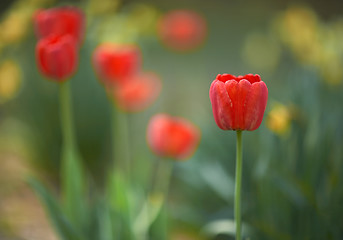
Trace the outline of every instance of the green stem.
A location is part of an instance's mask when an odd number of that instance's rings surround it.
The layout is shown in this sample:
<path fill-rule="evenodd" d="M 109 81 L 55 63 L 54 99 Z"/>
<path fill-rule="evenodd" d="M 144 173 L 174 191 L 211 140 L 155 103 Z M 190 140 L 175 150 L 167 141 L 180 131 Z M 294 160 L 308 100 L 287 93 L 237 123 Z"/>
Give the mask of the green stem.
<path fill-rule="evenodd" d="M 82 225 L 85 220 L 84 197 L 85 184 L 82 165 L 76 145 L 76 139 L 73 124 L 71 97 L 69 80 L 60 84 L 60 111 L 62 135 L 63 143 L 62 142 L 61 165 L 62 194 L 64 202 L 64 210 L 70 221 L 82 232 Z"/>
<path fill-rule="evenodd" d="M 156 174 L 156 178 L 154 183 L 152 183 L 153 185 L 151 193 L 155 195 L 157 194 L 161 194 L 166 197 L 168 194 L 169 187 L 172 174 L 173 167 L 173 163 L 172 160 L 166 159 L 158 159 L 157 164 Z"/>
<path fill-rule="evenodd" d="M 241 190 L 242 170 L 242 131 L 238 130 L 237 133 L 236 157 L 236 170 L 235 191 L 235 200 L 234 211 L 236 227 L 236 240 L 241 240 L 241 209 L 240 205 L 241 199 Z"/>
<path fill-rule="evenodd" d="M 168 196 L 173 169 L 173 164 L 172 160 L 166 159 L 161 159 L 157 171 L 156 189 L 154 190 L 156 195 L 158 196 L 158 191 L 162 195 L 161 199 L 161 203 L 159 207 L 155 210 L 156 212 L 154 217 L 154 215 L 150 215 L 150 224 L 152 224 L 157 217 L 160 216 L 160 225 L 159 223 L 160 230 L 160 234 L 159 238 L 162 239 L 168 239 L 168 209 L 166 203 L 165 205 L 167 198 L 168 200 Z M 153 205 L 152 205 L 152 207 L 157 207 Z M 152 212 L 149 214 L 153 214 L 153 210 Z"/>
<path fill-rule="evenodd" d="M 62 131 L 63 143 L 63 147 L 68 149 L 69 150 L 74 150 L 75 148 L 75 138 L 73 125 L 72 112 L 71 102 L 69 81 L 65 81 L 60 84 L 60 100 L 61 122 Z"/>
<path fill-rule="evenodd" d="M 114 164 L 111 174 L 110 178 L 112 178 L 110 185 L 110 192 L 115 191 L 111 195 L 111 201 L 114 207 L 122 217 L 122 223 L 124 226 L 121 230 L 124 239 L 133 239 L 132 224 L 132 219 L 130 205 L 130 174 L 129 135 L 127 118 L 127 114 L 118 110 L 115 106 L 112 106 L 112 114 L 111 118 L 112 124 L 112 152 Z"/>
<path fill-rule="evenodd" d="M 123 172 L 127 181 L 129 181 L 130 177 L 130 168 L 129 139 L 129 135 L 127 119 L 127 114 L 119 111 L 117 109 L 114 105 L 112 108 L 112 151 L 114 163 L 115 168 Z"/>

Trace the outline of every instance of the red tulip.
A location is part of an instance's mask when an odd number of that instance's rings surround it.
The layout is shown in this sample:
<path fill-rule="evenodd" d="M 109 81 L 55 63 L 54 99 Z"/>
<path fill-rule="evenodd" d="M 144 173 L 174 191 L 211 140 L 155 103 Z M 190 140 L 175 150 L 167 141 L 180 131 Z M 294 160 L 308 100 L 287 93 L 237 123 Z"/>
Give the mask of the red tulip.
<path fill-rule="evenodd" d="M 224 130 L 245 130 L 252 131 L 257 129 L 261 124 L 266 106 L 268 97 L 268 90 L 265 84 L 258 75 L 249 74 L 244 76 L 238 76 L 238 77 L 228 74 L 221 75 L 219 74 L 211 85 L 209 94 L 212 105 L 213 114 L 218 127 Z"/>
<path fill-rule="evenodd" d="M 57 81 L 61 81 L 65 80 L 71 76 L 75 72 L 76 66 L 78 59 L 77 50 L 77 46 L 73 37 L 69 35 L 64 35 L 62 36 L 52 36 L 39 40 L 39 41 L 36 47 L 36 58 L 38 66 L 41 72 L 47 77 L 53 79 Z"/>
<path fill-rule="evenodd" d="M 134 45 L 124 45 L 106 44 L 102 44 L 95 49 L 93 56 L 93 64 L 96 72 L 100 79 L 107 85 L 111 85 L 111 86 L 120 84 L 127 79 L 138 72 L 141 67 L 141 55 L 140 51 L 138 47 Z"/>
<path fill-rule="evenodd" d="M 51 35 L 64 35 L 69 34 L 75 38 L 76 42 L 80 43 L 84 37 L 85 19 L 83 12 L 79 9 L 75 7 L 57 7 L 39 11 L 35 14 L 34 18 L 36 33 L 39 38 L 44 38 Z"/>
<path fill-rule="evenodd" d="M 122 84 L 115 88 L 113 88 L 114 93 L 114 97 L 119 107 L 125 111 L 134 112 L 143 110 L 156 100 L 160 92 L 161 88 L 161 82 L 159 78 L 156 74 L 152 73 L 141 73 L 131 77 L 125 80 Z"/>
<path fill-rule="evenodd" d="M 160 38 L 164 44 L 173 49 L 182 51 L 187 50 L 191 50 L 200 46 L 204 42 L 207 32 L 207 28 L 205 19 L 197 13 L 189 10 L 175 10 L 170 12 L 165 15 L 159 20 L 158 27 L 158 33 Z"/>
<path fill-rule="evenodd" d="M 172 117 L 168 115 L 164 114 L 158 114 L 152 117 L 148 125 L 147 132 L 147 140 L 150 147 L 155 154 L 161 157 L 168 157 L 180 160 L 190 157 L 195 150 L 199 142 L 200 138 L 200 132 L 193 124 L 186 120 L 182 118 L 176 117 Z"/>

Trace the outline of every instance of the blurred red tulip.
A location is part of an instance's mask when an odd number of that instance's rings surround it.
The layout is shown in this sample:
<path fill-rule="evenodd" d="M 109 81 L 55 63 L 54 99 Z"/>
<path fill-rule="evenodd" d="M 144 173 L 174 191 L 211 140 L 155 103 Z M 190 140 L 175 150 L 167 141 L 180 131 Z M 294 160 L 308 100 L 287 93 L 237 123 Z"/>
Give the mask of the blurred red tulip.
<path fill-rule="evenodd" d="M 147 140 L 150 147 L 155 154 L 161 157 L 168 157 L 173 158 L 178 160 L 182 160 L 190 157 L 195 150 L 199 142 L 200 138 L 200 132 L 193 124 L 186 120 L 182 118 L 176 117 L 172 117 L 168 115 L 164 114 L 157 114 L 151 118 L 147 130 Z"/>
<path fill-rule="evenodd" d="M 261 79 L 259 75 L 248 74 L 248 75 L 238 77 L 228 74 L 219 75 L 219 74 L 211 85 L 209 94 L 212 105 L 213 114 L 218 127 L 224 130 L 247 130 L 252 131 L 257 129 L 261 124 L 266 106 L 268 97 L 268 90 L 265 83 Z"/>
<path fill-rule="evenodd" d="M 202 16 L 195 12 L 188 10 L 175 10 L 166 14 L 159 20 L 158 25 L 158 34 L 162 42 L 167 46 L 173 49 L 181 51 L 190 50 L 194 49 L 200 46 L 204 41 L 206 37 L 207 33 L 207 29 L 206 20 Z"/>
<path fill-rule="evenodd" d="M 78 59 L 77 50 L 77 45 L 73 37 L 69 35 L 64 35 L 62 36 L 52 36 L 39 40 L 36 47 L 36 58 L 38 66 L 41 72 L 47 77 L 60 82 L 65 80 L 71 76 L 75 71 Z"/>
<path fill-rule="evenodd" d="M 44 10 L 40 10 L 35 14 L 34 18 L 36 34 L 39 38 L 43 38 L 47 37 L 51 35 L 64 35 L 69 34 L 74 37 L 79 44 L 83 39 L 84 35 L 85 22 L 85 18 L 83 12 L 79 9 L 75 7 L 57 7 Z"/>
<path fill-rule="evenodd" d="M 102 81 L 107 85 L 111 86 L 120 84 L 127 79 L 133 75 L 140 71 L 142 59 L 140 50 L 137 46 L 133 45 L 124 45 L 106 44 L 102 44 L 96 48 L 93 54 L 93 64 L 96 72 L 101 81 Z"/>
<path fill-rule="evenodd" d="M 122 84 L 117 87 L 113 89 L 114 93 L 114 97 L 117 104 L 122 110 L 132 112 L 142 111 L 155 101 L 159 94 L 161 90 L 161 82 L 159 77 L 155 74 L 151 72 L 146 73 L 142 73 L 132 76 L 125 80 Z"/>

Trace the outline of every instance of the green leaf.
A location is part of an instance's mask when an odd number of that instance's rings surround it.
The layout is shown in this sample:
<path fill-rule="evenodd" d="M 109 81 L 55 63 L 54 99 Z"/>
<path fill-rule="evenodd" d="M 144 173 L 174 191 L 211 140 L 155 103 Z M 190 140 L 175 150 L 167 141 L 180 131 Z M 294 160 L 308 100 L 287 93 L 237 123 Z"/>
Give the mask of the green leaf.
<path fill-rule="evenodd" d="M 28 178 L 28 182 L 42 202 L 49 216 L 56 231 L 62 240 L 83 240 L 77 233 L 65 216 L 61 210 L 59 205 L 55 198 L 48 191 L 39 181 L 32 177 Z"/>
<path fill-rule="evenodd" d="M 69 149 L 64 151 L 62 162 L 62 182 L 63 190 L 62 190 L 64 205 L 64 210 L 73 225 L 82 232 L 86 230 L 85 228 L 87 217 L 87 210 L 85 200 L 85 183 L 83 170 L 80 159 L 77 153 L 73 149 Z"/>
<path fill-rule="evenodd" d="M 202 231 L 207 235 L 212 238 L 220 234 L 224 234 L 230 236 L 235 236 L 236 229 L 235 228 L 235 224 L 234 220 L 230 219 L 217 219 L 219 220 L 214 220 L 205 225 Z M 243 222 L 242 231 L 243 236 L 248 236 L 252 234 L 252 231 L 250 226 Z"/>
<path fill-rule="evenodd" d="M 114 238 L 114 234 L 113 223 L 111 213 L 111 211 L 107 203 L 106 202 L 102 202 L 100 206 L 97 208 L 97 212 L 99 232 L 99 240 L 113 240 Z"/>
<path fill-rule="evenodd" d="M 144 235 L 148 232 L 149 228 L 156 219 L 158 216 L 162 208 L 165 199 L 165 195 L 156 193 L 155 195 L 148 196 L 148 197 L 143 206 L 140 212 L 136 218 L 133 224 L 133 230 L 136 236 Z"/>
<path fill-rule="evenodd" d="M 122 227 L 120 229 L 122 234 L 125 236 L 124 239 L 132 239 L 132 225 L 130 208 L 129 191 L 129 186 L 127 182 L 122 173 L 118 171 L 114 171 L 109 177 L 109 182 L 107 183 L 107 187 L 108 201 L 110 206 L 114 211 L 117 215 L 117 220 L 119 219 Z"/>

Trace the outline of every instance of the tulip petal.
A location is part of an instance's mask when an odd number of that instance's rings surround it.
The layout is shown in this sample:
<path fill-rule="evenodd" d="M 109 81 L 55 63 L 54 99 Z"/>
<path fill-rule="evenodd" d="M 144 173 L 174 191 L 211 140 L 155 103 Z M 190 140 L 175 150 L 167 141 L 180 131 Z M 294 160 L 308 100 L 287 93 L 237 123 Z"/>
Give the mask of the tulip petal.
<path fill-rule="evenodd" d="M 96 72 L 98 76 L 102 82 L 111 86 L 114 85 L 119 85 L 123 83 L 123 80 L 138 74 L 141 67 L 141 55 L 140 51 L 138 47 L 134 45 L 126 45 L 106 44 L 106 43 L 97 47 L 93 55 L 93 64 Z"/>
<path fill-rule="evenodd" d="M 36 56 L 38 65 L 42 73 L 48 77 L 58 81 L 65 80 L 73 74 L 76 66 L 77 58 L 77 47 L 73 38 L 69 34 L 61 37 L 56 37 L 54 36 L 43 39 L 38 42 L 36 49 Z"/>
<path fill-rule="evenodd" d="M 218 74 L 216 78 L 218 80 L 225 83 L 225 82 L 229 80 L 233 80 L 236 79 L 236 76 L 229 74 Z"/>
<path fill-rule="evenodd" d="M 82 41 L 84 35 L 85 21 L 85 17 L 82 11 L 75 7 L 57 7 L 38 11 L 34 17 L 35 25 L 35 29 L 36 33 L 39 38 L 43 38 L 48 37 L 52 35 L 59 35 L 61 36 L 69 34 L 75 39 L 78 44 Z"/>
<path fill-rule="evenodd" d="M 153 152 L 161 157 L 167 157 L 172 158 L 176 160 L 184 160 L 191 156 L 199 142 L 200 138 L 200 132 L 193 124 L 182 118 L 175 117 L 171 117 L 165 114 L 158 114 L 153 116 L 149 122 L 147 130 L 147 140 L 149 145 Z"/>
<path fill-rule="evenodd" d="M 153 116 L 150 121 L 147 130 L 147 140 L 148 144 L 155 153 L 159 155 L 163 155 L 163 151 L 165 143 L 165 133 L 164 133 L 167 126 L 168 120 L 168 116 L 164 114 L 158 114 L 154 116 Z"/>
<path fill-rule="evenodd" d="M 178 160 L 184 159 L 188 157 L 194 150 L 199 141 L 199 134 L 198 129 L 197 129 L 191 124 L 183 120 L 176 118 L 174 118 L 174 122 L 170 123 L 172 124 L 170 135 L 169 144 L 170 147 L 169 152 L 170 156 L 173 156 Z"/>
<path fill-rule="evenodd" d="M 244 129 L 251 131 L 256 130 L 260 125 L 262 121 L 264 112 L 266 107 L 268 96 L 268 90 L 264 82 L 260 81 L 253 84 L 252 83 L 251 89 L 249 93 L 246 98 L 245 105 L 245 110 Z"/>
<path fill-rule="evenodd" d="M 246 98 L 251 89 L 251 85 L 250 82 L 244 79 L 238 82 L 238 101 L 233 103 L 236 105 L 235 110 L 236 110 L 235 115 L 235 119 L 237 119 L 237 123 L 236 121 L 237 126 L 236 129 L 243 130 L 245 129 L 244 113 L 245 105 Z"/>
<path fill-rule="evenodd" d="M 216 80 L 211 84 L 210 91 L 210 98 L 212 106 L 213 113 L 215 121 L 219 128 L 220 128 L 224 130 L 232 130 L 233 123 L 234 121 L 233 116 L 233 105 L 232 100 L 231 100 L 223 82 Z"/>
<path fill-rule="evenodd" d="M 37 62 L 39 67 L 39 70 L 45 75 L 49 75 L 49 71 L 47 70 L 47 66 L 48 67 L 46 63 L 47 63 L 47 59 L 46 52 L 44 49 L 44 42 L 42 41 L 37 44 L 36 51 Z"/>
<path fill-rule="evenodd" d="M 238 82 L 235 80 L 230 80 L 226 82 L 225 83 L 225 87 L 230 100 L 231 100 L 231 104 L 230 109 L 231 114 L 230 119 L 231 117 L 231 122 L 230 126 L 231 126 L 230 130 L 234 130 L 238 128 L 238 123 L 239 121 L 237 113 L 237 102 L 239 101 L 239 97 Z"/>
<path fill-rule="evenodd" d="M 132 77 L 126 80 L 120 85 L 114 89 L 114 95 L 117 103 L 119 107 L 123 110 L 131 112 L 141 111 L 147 107 L 155 101 L 159 94 L 161 89 L 161 82 L 158 76 L 150 71 L 146 73 L 142 73 Z"/>
<path fill-rule="evenodd" d="M 239 76 L 235 79 L 238 81 L 240 81 L 244 79 L 248 81 L 252 84 L 256 82 L 262 81 L 261 80 L 261 79 L 259 75 L 258 74 L 252 75 L 254 74 L 248 74 L 243 76 Z"/>

